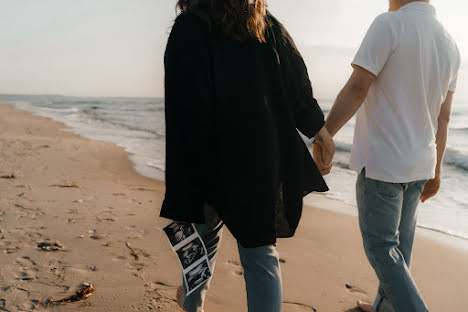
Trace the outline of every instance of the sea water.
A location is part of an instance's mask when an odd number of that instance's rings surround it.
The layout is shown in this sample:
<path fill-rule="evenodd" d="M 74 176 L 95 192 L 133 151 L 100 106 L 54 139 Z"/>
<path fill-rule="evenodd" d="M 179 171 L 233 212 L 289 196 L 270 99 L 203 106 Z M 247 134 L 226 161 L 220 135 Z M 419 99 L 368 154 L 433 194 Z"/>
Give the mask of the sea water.
<path fill-rule="evenodd" d="M 165 136 L 164 113 L 164 100 L 159 98 L 92 98 L 57 96 L 5 96 L 0 96 L 0 102 L 12 103 L 16 108 L 24 110 L 62 122 L 68 126 L 70 131 L 90 139 L 112 142 L 124 148 L 128 152 L 137 172 L 143 175 L 160 180 L 164 180 Z M 418 226 L 468 240 L 468 105 L 458 102 L 454 104 L 441 189 L 438 196 L 421 205 L 418 218 Z M 354 118 L 336 136 L 337 151 L 333 171 L 326 179 L 331 190 L 326 196 L 348 203 L 352 207 L 356 205 L 354 186 L 357 174 L 349 169 L 349 159 L 354 130 Z M 332 101 L 319 101 L 326 114 L 331 107 Z M 350 210 L 341 212 L 356 215 L 356 209 L 344 208 Z M 306 142 L 311 149 L 310 142 Z"/>

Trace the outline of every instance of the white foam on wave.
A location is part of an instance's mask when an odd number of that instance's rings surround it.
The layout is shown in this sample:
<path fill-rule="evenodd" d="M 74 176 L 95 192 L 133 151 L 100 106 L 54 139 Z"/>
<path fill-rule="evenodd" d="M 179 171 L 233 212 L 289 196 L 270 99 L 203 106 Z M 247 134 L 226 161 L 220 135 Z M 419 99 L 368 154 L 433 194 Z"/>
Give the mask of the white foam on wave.
<path fill-rule="evenodd" d="M 44 107 L 41 109 L 45 109 L 43 110 L 47 111 L 61 113 L 76 113 L 80 112 L 80 109 L 75 107 L 69 108 L 58 108 Z"/>
<path fill-rule="evenodd" d="M 445 158 L 444 160 L 445 164 L 456 166 L 460 169 L 468 171 L 468 152 L 461 150 L 456 149 L 453 147 L 448 147 L 446 151 Z M 350 153 L 352 148 L 352 144 L 336 141 L 336 151 L 346 152 Z"/>
<path fill-rule="evenodd" d="M 468 171 L 468 152 L 459 151 L 452 148 L 448 148 L 446 152 L 445 159 L 445 163 L 448 164 L 458 167 L 461 169 L 466 170 Z"/>
<path fill-rule="evenodd" d="M 14 100 L 9 100 L 8 103 L 12 104 L 15 108 L 64 123 L 69 129 L 64 130 L 81 136 L 88 139 L 109 142 L 111 142 L 125 149 L 125 151 L 131 154 L 129 158 L 133 163 L 136 171 L 144 176 L 158 180 L 164 180 L 164 160 L 165 148 L 164 139 L 160 134 L 156 134 L 149 128 L 147 132 L 143 129 L 130 129 L 124 125 L 112 119 L 112 115 L 107 119 L 91 115 L 79 108 L 75 107 L 65 107 L 61 108 L 35 105 L 28 101 Z M 74 105 L 77 103 L 84 103 L 78 98 L 71 98 L 69 102 L 64 98 L 60 98 L 60 103 L 67 105 Z M 87 101 L 86 104 L 93 103 L 98 103 L 98 101 Z M 44 103 L 48 99 L 43 99 L 41 103 Z M 126 112 L 127 115 L 133 112 Z M 107 104 L 112 105 L 112 101 Z"/>

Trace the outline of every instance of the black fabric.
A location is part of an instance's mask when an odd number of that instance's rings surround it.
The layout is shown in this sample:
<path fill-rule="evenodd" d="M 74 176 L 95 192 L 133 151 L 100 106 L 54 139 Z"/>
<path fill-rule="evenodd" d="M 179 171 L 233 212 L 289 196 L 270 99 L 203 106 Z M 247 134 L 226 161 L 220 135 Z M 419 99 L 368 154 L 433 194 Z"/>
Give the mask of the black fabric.
<path fill-rule="evenodd" d="M 195 13 L 184 12 L 177 18 L 169 38 L 165 54 L 166 160 L 166 194 L 161 211 L 161 216 L 171 219 L 196 223 L 204 223 L 204 204 L 208 203 L 214 206 L 222 219 L 237 240 L 246 248 L 274 244 L 277 237 L 293 237 L 301 216 L 303 195 L 314 191 L 324 192 L 328 189 L 298 131 L 311 138 L 324 126 L 324 116 L 313 94 L 306 67 L 290 36 L 281 24 L 269 14 L 267 42 L 263 44 L 254 41 L 241 43 L 228 40 L 215 31 L 211 31 L 209 25 Z"/>

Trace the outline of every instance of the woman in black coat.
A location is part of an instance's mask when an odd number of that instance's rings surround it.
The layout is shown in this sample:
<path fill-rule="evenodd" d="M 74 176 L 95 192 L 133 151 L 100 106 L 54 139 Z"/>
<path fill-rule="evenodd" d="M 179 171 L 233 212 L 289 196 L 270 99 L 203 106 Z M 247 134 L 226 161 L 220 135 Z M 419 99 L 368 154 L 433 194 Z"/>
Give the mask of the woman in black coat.
<path fill-rule="evenodd" d="M 281 311 L 281 280 L 278 257 L 275 247 L 277 238 L 293 236 L 300 220 L 303 196 L 313 191 L 324 192 L 328 189 L 321 175 L 330 171 L 334 147 L 333 141 L 324 127 L 324 116 L 313 94 L 306 67 L 292 39 L 282 25 L 266 11 L 266 0 L 180 0 L 178 6 L 182 11 L 176 20 L 169 38 L 165 55 L 166 161 L 166 194 L 161 213 L 162 217 L 195 224 L 207 247 L 213 270 L 221 236 L 222 226 L 226 225 L 238 242 L 247 290 L 249 311 Z M 204 299 L 209 283 L 187 296 L 179 289 L 178 297 L 180 304 L 188 311 L 202 311 Z M 307 137 L 316 139 L 319 170 L 297 129 Z M 184 292 L 190 291 L 184 279 Z"/>

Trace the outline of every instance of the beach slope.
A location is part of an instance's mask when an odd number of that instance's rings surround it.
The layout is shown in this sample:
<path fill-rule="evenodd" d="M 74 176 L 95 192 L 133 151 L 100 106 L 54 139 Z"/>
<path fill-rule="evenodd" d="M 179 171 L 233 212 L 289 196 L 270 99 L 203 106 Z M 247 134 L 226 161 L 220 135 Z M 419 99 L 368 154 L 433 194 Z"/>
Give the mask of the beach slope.
<path fill-rule="evenodd" d="M 164 192 L 164 183 L 136 175 L 126 152 L 114 144 L 87 140 L 66 131 L 63 124 L 16 110 L 6 104 L 0 104 L 0 310 L 7 311 L 180 311 L 175 302 L 175 293 L 181 279 L 179 264 L 160 228 L 169 221 L 157 218 Z M 305 206 L 303 219 L 295 239 L 279 240 L 278 247 L 281 256 L 284 285 L 284 312 L 321 311 L 352 311 L 356 300 L 371 300 L 375 294 L 377 280 L 364 256 L 356 218 Z M 414 275 L 431 311 L 466 312 L 465 296 L 468 292 L 468 253 L 418 236 L 414 259 Z M 211 290 L 207 299 L 206 312 L 231 312 L 247 311 L 243 277 L 234 240 L 226 229 Z M 77 295 L 70 303 L 46 306 L 45 302 L 67 298 L 77 293 L 82 287 L 86 287 L 92 294 L 83 300 Z M 325 208 L 329 205 L 343 205 L 315 194 L 316 207 Z"/>

